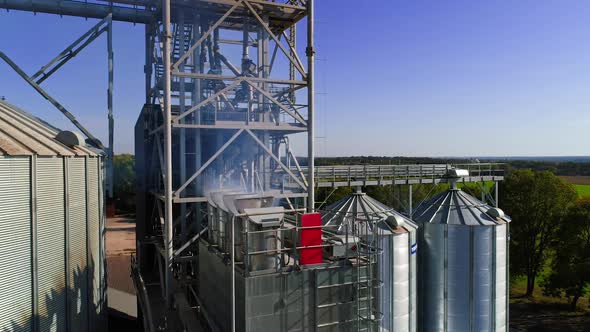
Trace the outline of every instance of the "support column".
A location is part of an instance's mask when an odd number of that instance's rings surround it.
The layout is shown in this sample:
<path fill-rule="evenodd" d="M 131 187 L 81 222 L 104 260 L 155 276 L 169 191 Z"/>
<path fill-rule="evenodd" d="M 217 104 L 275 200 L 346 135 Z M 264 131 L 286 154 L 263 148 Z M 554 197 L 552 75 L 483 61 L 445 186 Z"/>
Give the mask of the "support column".
<path fill-rule="evenodd" d="M 314 135 L 315 134 L 314 127 L 314 88 L 313 84 L 314 64 L 314 57 L 315 51 L 313 47 L 314 33 L 314 17 L 313 0 L 307 0 L 307 44 L 306 53 L 308 60 L 307 82 L 308 86 L 308 139 L 308 194 L 307 211 L 312 213 L 315 209 L 315 159 L 315 149 L 314 144 L 315 140 Z"/>
<path fill-rule="evenodd" d="M 145 64 L 144 68 L 145 80 L 145 103 L 147 104 L 151 103 L 152 76 L 152 58 L 153 42 L 152 38 L 153 34 L 153 24 L 145 24 Z"/>
<path fill-rule="evenodd" d="M 268 78 L 270 74 L 269 57 L 269 36 L 265 29 L 261 27 L 259 29 L 257 42 L 258 48 L 258 66 L 261 70 L 258 76 L 264 78 Z M 257 173 L 258 179 L 262 182 L 262 186 L 261 190 L 266 190 L 270 189 L 270 157 L 268 154 L 264 153 L 262 149 L 258 149 L 259 153 Z M 260 121 L 268 123 L 272 121 L 271 114 L 271 107 L 265 104 L 265 97 L 259 93 L 258 100 L 258 107 L 262 114 Z M 270 136 L 268 131 L 264 131 L 259 137 L 266 147 L 270 149 Z M 270 83 L 261 83 L 263 91 L 269 91 Z M 268 25 L 268 17 L 263 15 L 263 21 Z"/>
<path fill-rule="evenodd" d="M 172 296 L 172 286 L 173 272 L 172 268 L 173 248 L 173 234 L 172 177 L 172 143 L 171 112 L 171 40 L 170 7 L 170 0 L 163 0 L 164 48 L 163 60 L 164 64 L 164 111 L 164 139 L 165 161 L 165 227 L 164 231 L 165 235 L 164 239 L 165 251 L 165 297 L 167 308 L 173 309 Z"/>
<path fill-rule="evenodd" d="M 112 41 L 113 33 L 112 22 L 112 18 L 109 18 L 107 26 L 107 40 L 108 62 L 108 90 L 107 94 L 108 116 L 108 139 L 109 141 L 107 165 L 108 191 L 109 198 L 113 199 L 114 189 L 114 120 L 113 111 L 114 65 L 114 55 Z"/>
<path fill-rule="evenodd" d="M 201 138 L 201 129 L 193 129 L 194 140 L 194 144 L 193 148 L 194 152 L 194 169 L 196 170 L 200 169 L 202 165 Z M 192 79 L 193 89 L 191 96 L 191 105 L 194 106 L 200 103 L 202 94 L 201 89 L 201 79 Z M 201 47 L 196 47 L 192 55 L 192 60 L 193 66 L 192 71 L 195 73 L 204 73 L 203 67 L 201 61 Z M 191 44 L 196 42 L 201 36 L 201 24 L 200 15 L 195 15 L 193 23 L 193 36 Z M 195 224 L 192 228 L 196 231 L 200 231 L 201 211 L 201 203 L 193 203 L 194 215 L 193 220 Z M 200 196 L 204 194 L 200 185 L 200 181 L 194 181 L 194 191 L 195 195 Z M 195 124 L 200 124 L 200 119 L 199 112 L 193 113 L 192 122 Z"/>
<path fill-rule="evenodd" d="M 494 204 L 497 209 L 499 206 L 499 201 L 498 203 L 499 197 L 499 190 L 498 185 L 499 187 L 499 183 L 500 182 L 496 181 L 494 183 L 494 196 L 495 204 Z"/>
<path fill-rule="evenodd" d="M 413 211 L 413 188 L 411 184 L 409 184 L 408 187 L 408 212 L 410 217 L 412 217 Z"/>
<path fill-rule="evenodd" d="M 180 154 L 179 158 L 180 168 L 180 183 L 185 183 L 187 178 L 186 144 L 187 137 L 185 128 L 179 128 L 179 144 Z M 187 223 L 186 219 L 187 207 L 187 203 L 180 203 L 180 210 L 181 240 L 184 244 L 188 237 Z M 179 53 L 183 55 L 186 41 L 185 38 L 185 31 L 184 16 L 181 12 L 178 18 L 177 31 L 180 31 L 179 36 Z M 181 115 L 186 109 L 186 93 L 185 78 L 180 76 L 179 87 L 179 107 Z M 179 71 L 184 73 L 185 67 L 184 60 L 179 66 Z M 180 123 L 185 123 L 185 118 L 180 119 Z M 185 194 L 181 193 L 181 197 Z"/>

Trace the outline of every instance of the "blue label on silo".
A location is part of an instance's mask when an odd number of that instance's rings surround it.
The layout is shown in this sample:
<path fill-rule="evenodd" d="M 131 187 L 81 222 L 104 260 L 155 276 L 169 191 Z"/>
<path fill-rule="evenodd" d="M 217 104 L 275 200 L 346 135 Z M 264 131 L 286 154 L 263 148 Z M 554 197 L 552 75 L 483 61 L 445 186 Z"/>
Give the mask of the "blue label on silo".
<path fill-rule="evenodd" d="M 411 245 L 411 254 L 415 254 L 417 251 L 417 243 L 415 243 Z"/>

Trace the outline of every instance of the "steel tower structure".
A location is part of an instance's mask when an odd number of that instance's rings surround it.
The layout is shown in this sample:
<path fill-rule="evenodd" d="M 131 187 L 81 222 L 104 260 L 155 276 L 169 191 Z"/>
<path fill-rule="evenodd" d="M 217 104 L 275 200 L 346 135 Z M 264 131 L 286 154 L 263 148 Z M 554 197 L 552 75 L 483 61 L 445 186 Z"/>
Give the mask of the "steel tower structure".
<path fill-rule="evenodd" d="M 313 195 L 306 189 L 313 186 L 313 171 L 305 177 L 289 146 L 288 134 L 308 133 L 308 164 L 313 167 L 313 22 L 312 2 L 291 1 L 284 3 L 265 1 L 240 0 L 228 1 L 163 2 L 162 21 L 154 21 L 146 26 L 146 104 L 136 128 L 145 132 L 143 142 L 136 142 L 137 159 L 143 159 L 146 189 L 152 196 L 137 207 L 154 206 L 152 217 L 146 215 L 143 229 L 137 235 L 148 240 L 138 250 L 140 265 L 145 266 L 155 259 L 159 262 L 162 289 L 167 306 L 171 309 L 174 294 L 183 280 L 188 282 L 195 277 L 194 263 L 196 259 L 193 245 L 203 233 L 201 221 L 204 216 L 202 203 L 207 201 L 206 193 L 210 190 L 228 188 L 251 192 L 275 191 L 276 197 L 285 198 L 292 205 L 304 205 L 295 201 L 307 197 L 308 211 L 314 207 Z M 303 64 L 296 45 L 296 28 L 306 18 L 308 35 L 306 44 L 307 68 Z M 297 184 L 296 188 L 284 184 L 292 181 Z M 294 173 L 290 166 L 292 162 L 299 171 Z M 148 253 L 153 243 L 155 256 Z"/>

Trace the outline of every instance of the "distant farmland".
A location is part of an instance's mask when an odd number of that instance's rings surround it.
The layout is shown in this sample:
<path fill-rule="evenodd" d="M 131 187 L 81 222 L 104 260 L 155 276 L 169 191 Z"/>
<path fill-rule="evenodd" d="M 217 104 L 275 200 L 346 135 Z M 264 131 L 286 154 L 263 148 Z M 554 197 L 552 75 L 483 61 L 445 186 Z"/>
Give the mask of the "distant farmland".
<path fill-rule="evenodd" d="M 577 192 L 580 197 L 589 197 L 590 195 L 590 176 L 561 176 L 561 178 L 571 183 L 575 186 Z"/>

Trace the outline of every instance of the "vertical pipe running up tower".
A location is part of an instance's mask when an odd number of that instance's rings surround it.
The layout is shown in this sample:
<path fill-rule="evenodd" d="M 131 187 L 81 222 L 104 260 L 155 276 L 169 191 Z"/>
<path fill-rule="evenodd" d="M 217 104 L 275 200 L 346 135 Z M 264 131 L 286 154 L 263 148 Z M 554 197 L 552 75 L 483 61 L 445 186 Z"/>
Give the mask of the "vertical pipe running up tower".
<path fill-rule="evenodd" d="M 108 19 L 107 32 L 107 41 L 108 63 L 108 90 L 107 95 L 108 117 L 108 151 L 107 168 L 108 188 L 109 198 L 114 198 L 114 123 L 113 110 L 114 66 L 114 55 L 112 42 L 113 34 L 112 16 Z"/>
<path fill-rule="evenodd" d="M 307 0 L 307 44 L 306 53 L 308 60 L 307 82 L 308 86 L 308 166 L 308 201 L 307 208 L 308 212 L 313 212 L 315 208 L 315 195 L 314 191 L 315 187 L 315 174 L 314 170 L 315 166 L 314 155 L 315 155 L 314 138 L 314 91 L 313 84 L 314 62 L 314 55 L 315 51 L 313 47 L 314 19 L 313 0 Z"/>
<path fill-rule="evenodd" d="M 173 216 L 172 201 L 172 155 L 171 110 L 171 60 L 170 58 L 171 52 L 170 11 L 170 0 L 163 0 L 164 48 L 164 121 L 165 169 L 165 267 L 165 289 L 166 305 L 170 310 L 172 307 L 172 266 L 173 248 L 172 244 L 173 234 L 173 227 L 172 220 Z"/>

